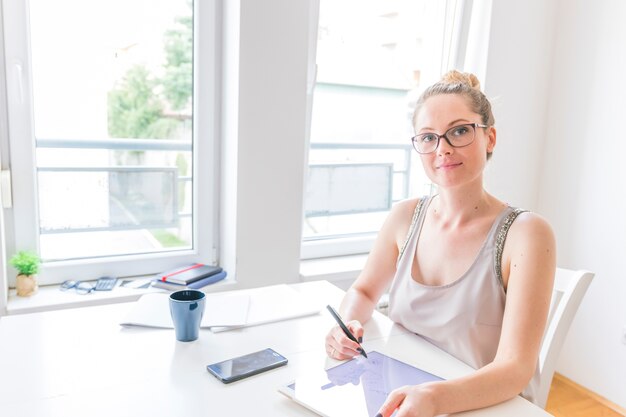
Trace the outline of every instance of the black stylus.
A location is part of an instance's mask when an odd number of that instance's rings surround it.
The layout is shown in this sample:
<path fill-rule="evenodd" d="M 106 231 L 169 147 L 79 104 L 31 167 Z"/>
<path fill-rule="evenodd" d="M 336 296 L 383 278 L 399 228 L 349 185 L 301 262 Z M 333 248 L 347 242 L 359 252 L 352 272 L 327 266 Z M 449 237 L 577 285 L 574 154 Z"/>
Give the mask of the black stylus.
<path fill-rule="evenodd" d="M 348 338 L 358 344 L 359 344 L 359 352 L 367 359 L 367 355 L 356 338 L 350 331 L 344 323 L 339 315 L 332 306 L 328 305 L 327 304 L 327 308 L 340 327 Z"/>

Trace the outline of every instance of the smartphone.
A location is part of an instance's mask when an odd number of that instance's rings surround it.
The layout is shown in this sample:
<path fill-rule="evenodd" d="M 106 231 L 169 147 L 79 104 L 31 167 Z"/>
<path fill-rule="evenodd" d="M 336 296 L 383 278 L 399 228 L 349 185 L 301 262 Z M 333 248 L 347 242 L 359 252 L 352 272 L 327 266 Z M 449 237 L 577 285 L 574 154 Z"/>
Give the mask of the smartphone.
<path fill-rule="evenodd" d="M 270 348 L 263 350 L 212 364 L 207 365 L 207 370 L 221 381 L 226 384 L 282 366 L 286 365 L 288 361 L 286 358 Z"/>

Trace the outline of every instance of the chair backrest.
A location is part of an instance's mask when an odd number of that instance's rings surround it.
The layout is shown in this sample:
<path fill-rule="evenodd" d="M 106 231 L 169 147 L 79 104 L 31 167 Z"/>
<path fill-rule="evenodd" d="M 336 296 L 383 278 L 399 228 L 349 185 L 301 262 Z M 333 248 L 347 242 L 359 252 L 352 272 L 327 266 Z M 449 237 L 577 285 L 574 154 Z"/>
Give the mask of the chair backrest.
<path fill-rule="evenodd" d="M 555 369 L 557 359 L 562 347 L 571 324 L 581 302 L 595 274 L 587 271 L 575 271 L 557 268 L 555 278 L 553 294 L 546 331 L 543 340 L 539 356 L 540 378 L 539 390 L 536 401 L 539 406 L 545 407 Z"/>

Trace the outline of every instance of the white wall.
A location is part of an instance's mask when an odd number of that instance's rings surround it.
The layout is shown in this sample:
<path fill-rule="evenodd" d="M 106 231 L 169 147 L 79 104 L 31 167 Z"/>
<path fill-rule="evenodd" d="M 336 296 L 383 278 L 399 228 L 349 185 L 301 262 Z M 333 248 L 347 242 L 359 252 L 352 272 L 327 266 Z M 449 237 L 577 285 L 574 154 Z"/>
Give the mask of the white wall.
<path fill-rule="evenodd" d="M 557 371 L 626 409 L 626 345 L 619 340 L 626 326 L 626 192 L 624 184 L 626 177 L 626 134 L 622 128 L 626 114 L 626 26 L 622 23 L 626 12 L 626 3 L 620 0 L 586 1 L 560 0 L 558 18 L 555 22 L 557 33 L 554 64 L 550 86 L 551 97 L 547 130 L 545 137 L 546 148 L 540 187 L 539 208 L 552 222 L 559 241 L 559 265 L 570 268 L 591 270 L 596 274 L 570 331 L 558 365 Z"/>
<path fill-rule="evenodd" d="M 305 152 L 308 54 L 311 0 L 245 0 L 224 2 L 225 23 L 239 25 L 226 27 L 223 93 L 223 140 L 220 262 L 230 273 L 234 272 L 240 285 L 246 287 L 300 281 L 299 271 Z"/>
<path fill-rule="evenodd" d="M 8 297 L 8 281 L 6 271 L 5 253 L 6 249 L 5 240 L 4 210 L 0 209 L 0 317 L 6 314 L 6 308 Z M 4 39 L 4 33 L 0 29 L 0 108 L 6 108 L 7 104 L 5 99 L 6 95 L 6 86 L 5 82 L 6 78 L 5 68 Z M 8 136 L 8 126 L 7 115 L 5 111 L 0 111 L 0 139 L 4 138 Z M 8 151 L 3 144 L 0 144 L 0 169 L 5 169 L 8 165 L 9 158 Z M 1 4 L 0 7 L 0 22 L 3 18 L 3 12 Z"/>
<path fill-rule="evenodd" d="M 546 112 L 550 95 L 549 89 L 554 33 L 553 29 L 556 0 L 494 0 L 492 4 L 492 14 L 484 88 L 487 96 L 491 99 L 497 127 L 497 145 L 485 175 L 486 188 L 495 195 L 514 206 L 535 210 L 546 124 Z"/>
<path fill-rule="evenodd" d="M 557 237 L 559 267 L 594 270 L 596 276 L 578 312 L 562 352 L 557 371 L 626 409 L 626 345 L 620 341 L 626 324 L 626 261 L 626 191 L 623 183 L 626 178 L 626 134 L 622 133 L 621 124 L 626 114 L 626 52 L 626 28 L 621 20 L 626 14 L 626 3 L 619 0 L 534 0 L 530 1 L 496 0 L 493 4 L 485 84 L 487 95 L 493 98 L 498 134 L 498 144 L 486 176 L 487 189 L 510 203 L 538 211 L 552 223 Z"/>

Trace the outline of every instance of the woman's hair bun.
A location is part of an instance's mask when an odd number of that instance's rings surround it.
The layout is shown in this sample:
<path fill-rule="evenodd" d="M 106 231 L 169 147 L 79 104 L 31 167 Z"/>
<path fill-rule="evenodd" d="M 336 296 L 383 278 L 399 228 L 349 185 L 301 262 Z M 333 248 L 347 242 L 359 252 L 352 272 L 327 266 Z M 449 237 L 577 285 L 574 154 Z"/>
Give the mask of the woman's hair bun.
<path fill-rule="evenodd" d="M 447 84 L 464 84 L 476 90 L 480 91 L 480 83 L 478 79 L 474 74 L 470 73 L 466 73 L 455 70 L 452 70 L 443 75 L 441 82 Z"/>
<path fill-rule="evenodd" d="M 481 117 L 482 124 L 489 126 L 493 126 L 495 121 L 491 107 L 491 104 L 484 94 L 480 89 L 480 83 L 477 77 L 473 74 L 453 70 L 446 73 L 439 81 L 425 89 L 420 96 L 416 103 L 413 119 L 413 125 L 416 126 L 417 117 L 421 108 L 428 99 L 435 96 L 443 94 L 452 94 L 460 96 L 466 99 L 470 109 Z"/>

